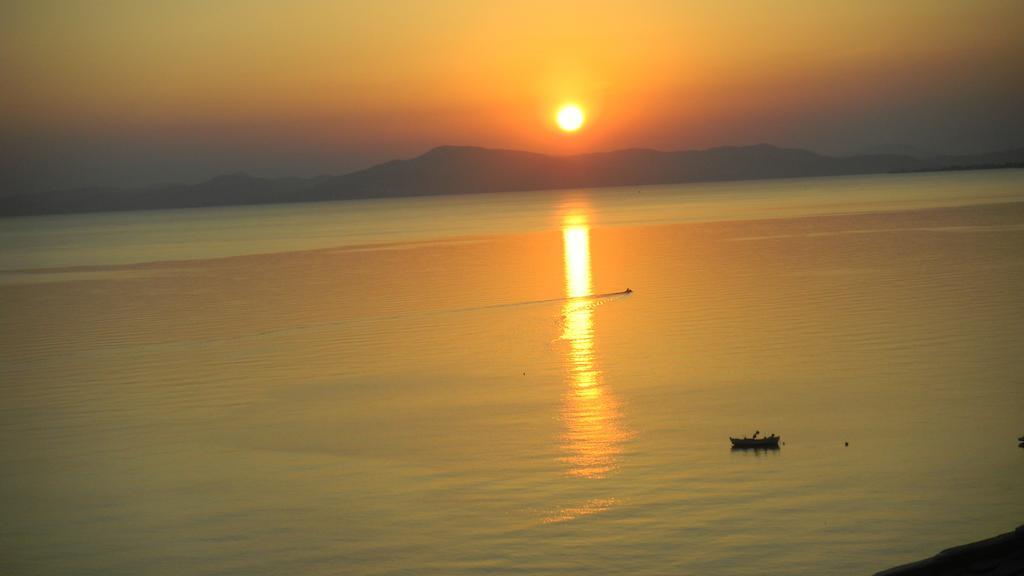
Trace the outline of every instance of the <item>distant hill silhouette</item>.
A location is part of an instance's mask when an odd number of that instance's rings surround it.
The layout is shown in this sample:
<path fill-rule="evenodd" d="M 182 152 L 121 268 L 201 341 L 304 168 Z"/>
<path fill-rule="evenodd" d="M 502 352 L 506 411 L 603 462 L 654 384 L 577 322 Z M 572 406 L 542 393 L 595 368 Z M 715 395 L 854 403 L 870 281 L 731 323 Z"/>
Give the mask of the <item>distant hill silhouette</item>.
<path fill-rule="evenodd" d="M 779 178 L 1024 166 L 1024 148 L 988 154 L 923 158 L 894 154 L 830 157 L 803 150 L 762 145 L 714 148 L 709 150 L 666 152 L 647 149 L 635 149 L 569 156 L 554 156 L 518 151 L 469 147 L 441 146 L 413 159 L 395 160 L 344 175 L 313 178 L 261 178 L 243 174 L 224 175 L 196 185 L 168 185 L 141 189 L 89 188 L 0 197 L 0 216 L 220 206 L 470 193 Z"/>

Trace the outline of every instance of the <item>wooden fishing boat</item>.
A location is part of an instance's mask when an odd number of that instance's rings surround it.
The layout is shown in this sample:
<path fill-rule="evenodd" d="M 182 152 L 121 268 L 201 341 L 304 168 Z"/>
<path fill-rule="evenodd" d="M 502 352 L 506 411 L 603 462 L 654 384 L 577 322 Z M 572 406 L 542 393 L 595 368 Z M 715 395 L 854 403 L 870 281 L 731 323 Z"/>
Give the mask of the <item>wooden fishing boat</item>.
<path fill-rule="evenodd" d="M 733 447 L 746 448 L 754 448 L 763 447 L 761 448 L 775 447 L 779 447 L 780 436 L 771 435 L 771 436 L 760 438 L 739 438 L 729 437 Z"/>

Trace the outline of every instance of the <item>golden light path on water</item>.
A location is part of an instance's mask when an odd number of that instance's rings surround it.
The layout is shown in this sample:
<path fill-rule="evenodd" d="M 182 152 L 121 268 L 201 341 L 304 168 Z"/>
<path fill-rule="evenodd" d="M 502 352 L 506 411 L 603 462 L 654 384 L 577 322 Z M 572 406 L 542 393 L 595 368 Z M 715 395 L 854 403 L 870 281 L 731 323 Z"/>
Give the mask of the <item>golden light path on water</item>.
<path fill-rule="evenodd" d="M 617 402 L 605 384 L 595 354 L 594 308 L 598 302 L 588 296 L 593 294 L 590 246 L 590 231 L 585 216 L 575 214 L 564 218 L 562 230 L 566 295 L 568 299 L 563 308 L 563 327 L 561 338 L 568 346 L 564 356 L 569 388 L 565 395 L 561 414 L 565 429 L 562 440 L 563 460 L 568 466 L 567 474 L 573 477 L 589 479 L 601 479 L 613 472 L 622 451 L 622 444 L 630 435 L 621 425 Z M 587 501 L 577 506 L 563 508 L 547 519 L 546 522 L 558 522 L 604 511 L 616 502 L 614 498 L 601 498 Z"/>

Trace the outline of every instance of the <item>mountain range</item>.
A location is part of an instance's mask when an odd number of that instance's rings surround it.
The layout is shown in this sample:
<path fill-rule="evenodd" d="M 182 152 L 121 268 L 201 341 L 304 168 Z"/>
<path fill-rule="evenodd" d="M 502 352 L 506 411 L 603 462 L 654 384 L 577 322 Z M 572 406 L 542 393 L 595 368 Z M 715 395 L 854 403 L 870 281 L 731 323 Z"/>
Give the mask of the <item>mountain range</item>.
<path fill-rule="evenodd" d="M 93 187 L 0 197 L 0 216 L 13 216 L 125 210 L 140 210 L 435 195 L 717 181 L 1009 167 L 1024 166 L 1024 148 L 986 154 L 921 158 L 898 154 L 880 154 L 834 157 L 801 150 L 762 144 L 750 146 L 730 146 L 704 150 L 667 152 L 648 149 L 633 149 L 567 156 L 556 156 L 519 151 L 443 145 L 413 159 L 395 160 L 343 175 L 312 178 L 265 178 L 242 174 L 223 175 L 199 184 L 176 184 L 133 189 Z"/>

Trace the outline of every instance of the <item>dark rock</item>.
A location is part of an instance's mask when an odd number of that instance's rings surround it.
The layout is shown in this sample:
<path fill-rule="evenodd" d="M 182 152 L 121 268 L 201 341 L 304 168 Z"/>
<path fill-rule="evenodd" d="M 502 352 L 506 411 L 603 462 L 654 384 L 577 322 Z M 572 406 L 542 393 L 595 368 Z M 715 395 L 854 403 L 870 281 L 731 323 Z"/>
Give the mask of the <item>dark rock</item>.
<path fill-rule="evenodd" d="M 982 574 L 992 576 L 1013 576 L 1024 574 L 1024 524 L 1015 530 L 989 539 L 947 549 L 930 558 L 878 572 L 875 576 L 954 576 L 974 574 Z"/>

